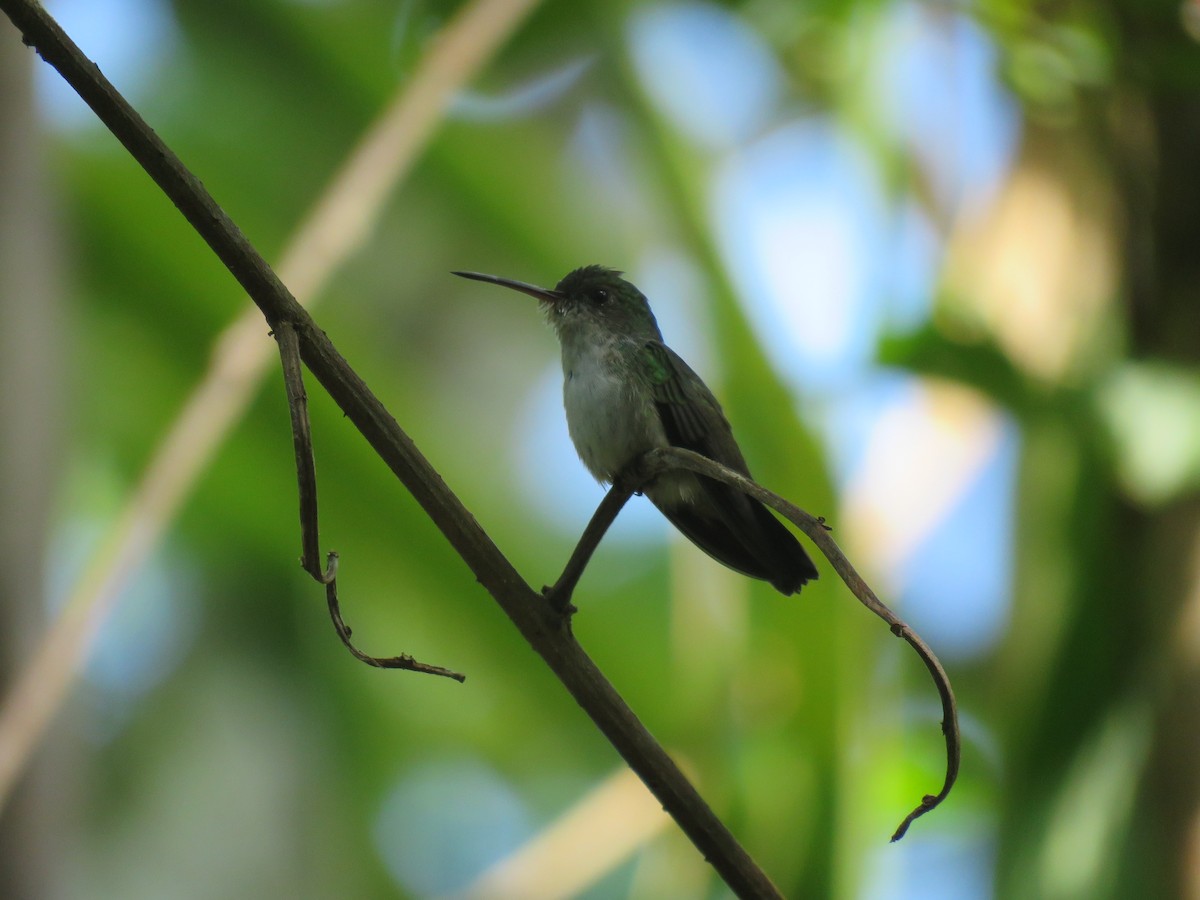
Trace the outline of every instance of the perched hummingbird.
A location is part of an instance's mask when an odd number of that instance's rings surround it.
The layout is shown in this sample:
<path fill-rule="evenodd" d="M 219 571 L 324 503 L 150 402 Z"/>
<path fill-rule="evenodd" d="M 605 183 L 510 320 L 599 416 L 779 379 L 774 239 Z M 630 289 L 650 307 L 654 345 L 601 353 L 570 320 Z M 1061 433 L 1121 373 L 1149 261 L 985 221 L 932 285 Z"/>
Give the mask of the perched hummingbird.
<path fill-rule="evenodd" d="M 551 290 L 496 276 L 464 271 L 452 274 L 521 291 L 539 299 L 560 341 L 564 379 L 564 403 L 570 436 L 584 465 L 600 482 L 612 482 L 627 464 L 649 450 L 670 446 L 690 449 L 749 477 L 749 470 L 718 402 L 699 376 L 666 345 L 644 294 L 617 271 L 593 264 L 570 272 Z M 790 531 L 763 504 L 720 482 L 688 472 L 679 471 L 660 474 L 643 492 L 687 538 L 719 562 L 749 576 L 767 581 L 786 596 L 799 591 L 802 585 L 819 576 L 815 565 Z"/>

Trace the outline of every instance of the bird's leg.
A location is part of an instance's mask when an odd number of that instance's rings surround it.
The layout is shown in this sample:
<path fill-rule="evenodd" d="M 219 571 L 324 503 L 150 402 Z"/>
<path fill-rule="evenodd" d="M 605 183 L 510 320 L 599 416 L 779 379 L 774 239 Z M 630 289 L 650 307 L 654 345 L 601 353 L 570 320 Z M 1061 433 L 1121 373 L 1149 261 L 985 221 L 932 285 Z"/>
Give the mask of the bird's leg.
<path fill-rule="evenodd" d="M 553 586 L 543 587 L 543 594 L 558 613 L 568 616 L 577 611 L 570 601 L 575 588 L 592 555 L 614 520 L 634 492 L 639 492 L 646 480 L 640 471 L 638 459 L 615 477 L 612 485 L 590 520 L 560 577 Z"/>

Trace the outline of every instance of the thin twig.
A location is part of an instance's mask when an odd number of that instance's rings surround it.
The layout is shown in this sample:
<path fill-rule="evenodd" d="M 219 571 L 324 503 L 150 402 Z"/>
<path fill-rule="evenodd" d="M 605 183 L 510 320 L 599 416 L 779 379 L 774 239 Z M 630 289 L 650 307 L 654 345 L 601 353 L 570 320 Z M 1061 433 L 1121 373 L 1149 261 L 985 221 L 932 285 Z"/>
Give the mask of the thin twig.
<path fill-rule="evenodd" d="M 291 322 L 280 322 L 273 333 L 278 343 L 290 415 L 297 472 L 302 546 L 301 565 L 312 578 L 326 587 L 327 605 L 335 630 L 342 642 L 356 659 L 376 668 L 399 669 L 438 675 L 463 682 L 466 676 L 445 668 L 420 662 L 407 654 L 391 657 L 374 657 L 360 650 L 351 639 L 351 629 L 345 624 L 341 613 L 336 584 L 339 556 L 332 550 L 328 555 L 326 567 L 322 570 L 319 555 L 319 523 L 315 460 L 297 334 Z"/>
<path fill-rule="evenodd" d="M 461 683 L 465 681 L 466 675 L 445 668 L 420 662 L 408 654 L 404 654 L 394 657 L 375 657 L 362 652 L 351 640 L 352 629 L 343 621 L 337 593 L 336 576 L 338 565 L 338 553 L 331 551 L 328 555 L 327 567 L 320 580 L 326 585 L 327 606 L 336 632 L 344 645 L 355 658 L 369 666 L 385 669 L 397 669 L 441 676 L 453 679 Z"/>
<path fill-rule="evenodd" d="M 935 808 L 947 797 L 957 779 L 961 757 L 961 742 L 956 703 L 949 677 L 933 652 L 917 633 L 886 606 L 860 576 L 833 539 L 823 517 L 815 517 L 744 476 L 695 452 L 679 448 L 666 448 L 649 452 L 636 464 L 644 477 L 650 477 L 675 468 L 683 468 L 725 483 L 771 507 L 793 522 L 820 548 L 835 570 L 862 604 L 888 624 L 893 634 L 904 639 L 916 652 L 930 673 L 940 696 L 943 713 L 942 729 L 946 745 L 946 771 L 943 786 L 936 795 L 925 795 L 920 804 L 904 819 L 891 837 L 893 842 L 902 838 L 914 820 Z"/>
<path fill-rule="evenodd" d="M 716 815 L 566 629 L 561 627 L 562 618 L 524 581 L 385 408 L 199 182 L 42 9 L 33 0 L 0 0 L 0 5 L 39 53 L 60 72 L 139 162 L 245 288 L 272 328 L 285 321 L 295 324 L 302 359 L 336 403 L 403 484 L 525 638 L 727 884 L 741 898 L 775 898 L 783 896 Z"/>
<path fill-rule="evenodd" d="M 278 344 L 290 416 L 298 481 L 299 511 L 302 546 L 301 565 L 318 583 L 329 584 L 335 577 L 336 554 L 330 553 L 330 566 L 323 572 L 320 565 L 318 500 L 314 456 L 312 447 L 311 428 L 307 405 L 307 395 L 304 386 L 298 339 L 294 327 L 287 321 L 278 325 L 273 334 Z"/>

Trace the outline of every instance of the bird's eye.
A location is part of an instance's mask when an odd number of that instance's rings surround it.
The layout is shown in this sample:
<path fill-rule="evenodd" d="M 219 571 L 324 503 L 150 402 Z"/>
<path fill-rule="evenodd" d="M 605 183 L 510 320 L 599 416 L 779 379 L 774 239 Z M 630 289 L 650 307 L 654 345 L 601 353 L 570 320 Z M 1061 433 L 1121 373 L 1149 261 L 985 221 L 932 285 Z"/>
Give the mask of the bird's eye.
<path fill-rule="evenodd" d="M 602 303 L 608 299 L 609 293 L 606 289 L 600 288 L 593 291 L 592 298 L 598 303 Z"/>

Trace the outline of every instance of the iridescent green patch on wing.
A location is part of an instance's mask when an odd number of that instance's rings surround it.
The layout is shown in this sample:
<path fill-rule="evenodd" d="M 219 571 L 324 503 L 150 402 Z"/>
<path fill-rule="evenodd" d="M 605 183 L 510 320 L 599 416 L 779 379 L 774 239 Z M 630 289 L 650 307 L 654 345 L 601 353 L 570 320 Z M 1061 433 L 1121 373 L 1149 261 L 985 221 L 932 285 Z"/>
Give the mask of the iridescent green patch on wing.
<path fill-rule="evenodd" d="M 714 397 L 700 379 L 680 357 L 660 342 L 648 342 L 643 349 L 647 375 L 652 385 L 653 397 L 669 439 L 673 445 L 687 448 L 711 455 L 710 444 L 715 437 L 729 435 L 729 427 Z"/>
<path fill-rule="evenodd" d="M 666 348 L 661 343 L 651 343 L 644 346 L 641 351 L 641 357 L 648 380 L 655 386 L 663 386 L 674 377 L 674 372 L 667 355 L 663 352 Z"/>

